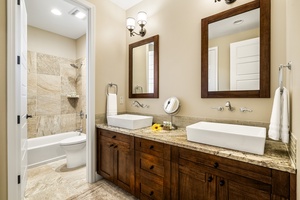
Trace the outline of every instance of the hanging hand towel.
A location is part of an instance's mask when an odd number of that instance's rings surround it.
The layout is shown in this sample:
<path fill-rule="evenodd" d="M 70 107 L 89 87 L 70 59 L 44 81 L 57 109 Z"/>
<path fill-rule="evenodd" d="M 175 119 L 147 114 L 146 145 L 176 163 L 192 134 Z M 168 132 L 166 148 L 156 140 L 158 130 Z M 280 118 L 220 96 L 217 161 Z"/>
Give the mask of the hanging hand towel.
<path fill-rule="evenodd" d="M 117 115 L 117 96 L 118 95 L 109 93 L 107 96 L 107 116 L 112 116 Z"/>
<path fill-rule="evenodd" d="M 279 140 L 280 138 L 280 124 L 281 116 L 280 105 L 281 97 L 280 92 L 280 88 L 279 88 L 277 89 L 276 89 L 274 97 L 272 112 L 270 122 L 268 134 L 269 138 L 273 139 L 274 140 Z"/>
<path fill-rule="evenodd" d="M 289 94 L 287 89 L 285 88 L 283 88 L 283 92 L 281 98 L 281 104 L 282 108 L 281 109 L 282 112 L 281 117 L 281 138 L 283 143 L 289 143 L 289 108 Z"/>

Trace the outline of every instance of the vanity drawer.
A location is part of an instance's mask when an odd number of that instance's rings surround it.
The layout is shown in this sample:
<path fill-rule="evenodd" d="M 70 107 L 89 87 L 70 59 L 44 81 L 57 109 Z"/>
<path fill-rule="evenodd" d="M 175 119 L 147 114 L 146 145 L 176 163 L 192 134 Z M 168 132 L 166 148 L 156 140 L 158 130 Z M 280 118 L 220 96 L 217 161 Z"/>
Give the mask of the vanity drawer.
<path fill-rule="evenodd" d="M 179 148 L 179 158 L 191 161 L 195 163 L 200 164 L 219 170 L 242 176 L 260 181 L 269 184 L 271 184 L 272 180 L 272 170 L 268 168 L 263 167 L 238 161 L 233 160 L 212 155 L 195 151 L 182 148 Z"/>
<path fill-rule="evenodd" d="M 123 141 L 121 142 L 126 142 L 130 143 L 132 139 L 132 136 L 122 134 L 106 130 L 100 129 L 98 129 L 100 133 L 100 135 L 105 137 L 110 138 L 114 140 Z"/>
<path fill-rule="evenodd" d="M 169 160 L 170 154 L 170 146 L 165 144 L 153 141 L 143 139 L 139 138 L 136 138 L 135 141 L 135 149 L 142 152 L 159 157 L 164 158 Z"/>
<path fill-rule="evenodd" d="M 140 185 L 140 199 L 164 199 L 164 195 L 163 178 L 158 176 L 154 175 L 142 170 L 140 180 L 141 180 Z"/>
<path fill-rule="evenodd" d="M 158 158 L 158 157 L 147 154 L 140 152 L 136 152 L 136 156 L 140 157 L 139 158 L 139 164 L 138 168 L 144 170 L 148 172 L 159 176 L 164 177 L 164 162 L 163 158 Z"/>

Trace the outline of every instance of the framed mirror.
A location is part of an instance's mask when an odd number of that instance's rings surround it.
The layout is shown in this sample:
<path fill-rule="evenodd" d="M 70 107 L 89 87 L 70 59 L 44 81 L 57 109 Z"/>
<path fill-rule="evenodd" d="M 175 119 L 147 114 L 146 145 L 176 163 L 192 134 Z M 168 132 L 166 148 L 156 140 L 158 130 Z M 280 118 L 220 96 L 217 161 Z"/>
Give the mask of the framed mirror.
<path fill-rule="evenodd" d="M 202 19 L 201 52 L 201 98 L 270 98 L 270 8 L 270 0 L 256 0 L 206 18 Z"/>
<path fill-rule="evenodd" d="M 159 36 L 155 34 L 155 36 L 133 43 L 129 45 L 129 98 L 159 98 Z"/>

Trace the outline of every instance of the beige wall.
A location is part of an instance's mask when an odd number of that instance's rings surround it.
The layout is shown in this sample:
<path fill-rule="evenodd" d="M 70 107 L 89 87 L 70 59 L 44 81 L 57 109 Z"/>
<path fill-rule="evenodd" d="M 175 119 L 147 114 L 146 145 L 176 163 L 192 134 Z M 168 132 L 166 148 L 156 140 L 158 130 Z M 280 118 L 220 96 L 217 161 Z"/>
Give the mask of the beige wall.
<path fill-rule="evenodd" d="M 76 59 L 85 58 L 86 56 L 86 35 L 84 35 L 82 36 L 76 40 Z"/>
<path fill-rule="evenodd" d="M 289 88 L 291 92 L 291 107 L 292 115 L 291 119 L 292 121 L 291 126 L 291 130 L 298 140 L 297 150 L 297 166 L 300 167 L 300 156 L 299 152 L 300 146 L 300 123 L 299 125 L 300 117 L 300 81 L 299 77 L 300 71 L 300 59 L 299 55 L 300 49 L 300 41 L 299 37 L 300 33 L 300 27 L 296 25 L 296 19 L 299 19 L 300 15 L 299 11 L 300 9 L 300 2 L 297 0 L 287 0 L 286 9 L 287 16 L 286 33 L 287 34 L 286 47 L 287 51 L 286 52 L 287 58 L 285 62 L 292 61 L 292 70 L 287 72 L 287 81 L 289 84 Z M 297 191 L 300 191 L 300 185 L 299 180 L 297 186 Z M 297 179 L 300 180 L 300 174 L 298 171 Z M 300 200 L 300 194 L 298 193 L 297 199 Z"/>
<path fill-rule="evenodd" d="M 236 42 L 245 40 L 257 37 L 259 37 L 259 28 L 254 28 L 256 29 L 253 29 L 225 36 L 216 38 L 209 40 L 209 47 L 218 47 L 218 51 L 219 77 L 219 91 L 226 91 L 230 90 L 230 44 Z"/>
<path fill-rule="evenodd" d="M 0 199 L 6 200 L 7 196 L 7 124 L 6 126 L 7 121 L 6 119 L 7 111 L 6 104 L 7 106 L 6 99 L 6 88 L 7 84 L 6 69 L 6 1 L 0 1 L 0 45 L 0 100 L 0 125 L 1 129 L 0 134 L 0 176 Z"/>
<path fill-rule="evenodd" d="M 236 1 L 233 5 L 228 5 L 223 2 L 217 3 L 213 1 L 208 1 L 190 0 L 188 3 L 181 0 L 145 0 L 127 11 L 127 17 L 131 16 L 135 17 L 138 11 L 143 10 L 148 13 L 148 22 L 146 26 L 147 32 L 146 38 L 158 34 L 160 35 L 160 70 L 159 68 L 160 78 L 159 99 L 139 99 L 143 103 L 149 104 L 151 109 L 141 109 L 131 106 L 133 99 L 128 99 L 127 104 L 127 110 L 134 112 L 145 112 L 149 114 L 164 114 L 162 107 L 165 100 L 172 96 L 177 96 L 180 100 L 182 104 L 182 109 L 178 115 L 205 118 L 243 120 L 241 121 L 269 122 L 274 93 L 275 89 L 278 85 L 278 71 L 277 67 L 280 63 L 285 62 L 285 48 L 280 47 L 285 44 L 285 34 L 282 29 L 285 25 L 285 21 L 280 18 L 285 19 L 285 12 L 281 10 L 285 3 L 283 0 L 276 0 L 272 1 L 272 30 L 271 72 L 271 98 L 261 99 L 232 99 L 228 98 L 220 99 L 202 99 L 200 94 L 201 84 L 201 19 L 225 10 L 245 3 L 250 1 Z M 210 107 L 223 106 L 228 99 L 235 108 L 246 107 L 253 109 L 253 113 L 230 112 L 226 110 L 223 112 L 218 112 Z M 128 44 L 141 39 L 137 36 L 130 38 L 127 32 L 127 38 Z"/>
<path fill-rule="evenodd" d="M 76 40 L 66 37 L 50 32 L 34 27 L 30 26 L 28 26 L 28 50 L 30 51 L 42 53 L 55 56 L 67 58 L 76 60 Z"/>
<path fill-rule="evenodd" d="M 95 93 L 96 97 L 96 114 L 101 115 L 105 114 L 106 96 L 106 87 L 108 83 L 112 82 L 118 85 L 118 97 L 125 96 L 127 71 L 126 70 L 126 35 L 127 33 L 125 27 L 125 11 L 113 4 L 109 1 L 105 0 L 88 0 L 96 6 L 96 42 L 96 70 L 95 74 L 96 80 L 96 89 Z M 125 112 L 125 104 L 118 104 L 118 112 Z M 118 100 L 119 103 L 119 97 Z"/>

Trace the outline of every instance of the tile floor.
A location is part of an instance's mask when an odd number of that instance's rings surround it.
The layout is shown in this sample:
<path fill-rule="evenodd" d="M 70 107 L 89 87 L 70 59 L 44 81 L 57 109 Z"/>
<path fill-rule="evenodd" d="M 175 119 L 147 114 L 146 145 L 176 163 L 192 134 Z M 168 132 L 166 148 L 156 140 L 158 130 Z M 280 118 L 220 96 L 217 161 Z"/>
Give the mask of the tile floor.
<path fill-rule="evenodd" d="M 87 183 L 85 179 L 86 175 L 86 167 L 80 167 L 70 170 L 66 168 L 66 163 L 65 159 L 29 169 L 28 172 L 28 179 L 27 186 L 25 194 L 25 200 L 80 200 L 91 200 L 95 199 L 100 200 L 135 200 L 136 198 L 130 194 L 122 190 L 113 184 L 105 180 L 101 180 L 93 184 Z"/>

